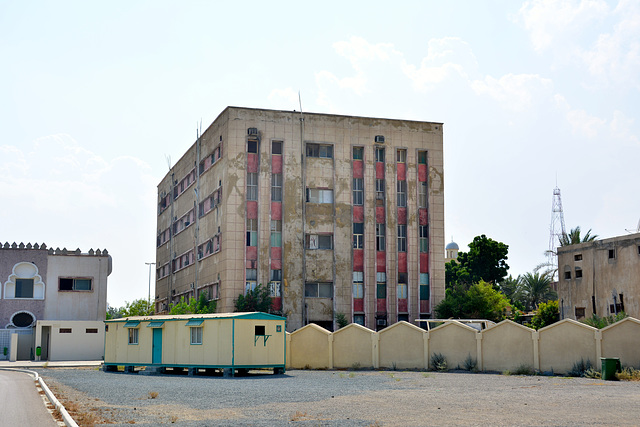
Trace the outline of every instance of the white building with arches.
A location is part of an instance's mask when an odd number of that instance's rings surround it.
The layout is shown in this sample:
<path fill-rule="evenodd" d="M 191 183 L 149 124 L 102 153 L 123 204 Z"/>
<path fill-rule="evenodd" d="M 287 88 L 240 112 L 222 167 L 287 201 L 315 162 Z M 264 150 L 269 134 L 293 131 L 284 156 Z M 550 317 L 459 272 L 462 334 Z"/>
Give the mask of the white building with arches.
<path fill-rule="evenodd" d="M 90 250 L 86 253 L 64 249 L 49 249 L 43 244 L 0 244 L 0 359 L 21 360 L 98 360 L 102 358 L 104 347 L 104 323 L 106 312 L 107 290 L 107 279 L 112 269 L 112 259 L 106 250 Z"/>

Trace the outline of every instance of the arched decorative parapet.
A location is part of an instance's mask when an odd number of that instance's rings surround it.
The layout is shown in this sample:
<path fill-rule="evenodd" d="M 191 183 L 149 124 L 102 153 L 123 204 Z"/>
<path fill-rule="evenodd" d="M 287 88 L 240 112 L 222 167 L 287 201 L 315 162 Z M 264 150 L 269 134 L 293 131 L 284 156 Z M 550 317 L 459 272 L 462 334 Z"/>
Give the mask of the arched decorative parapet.
<path fill-rule="evenodd" d="M 347 368 L 356 367 L 369 368 L 374 367 L 374 358 L 372 349 L 374 344 L 374 339 L 377 333 L 365 327 L 355 323 L 352 323 L 347 326 L 333 333 L 333 362 L 334 368 Z"/>
<path fill-rule="evenodd" d="M 629 366 L 640 370 L 640 320 L 628 317 L 601 330 L 602 339 L 601 343 L 602 347 L 602 357 L 619 357 L 623 366 Z"/>
<path fill-rule="evenodd" d="M 533 338 L 535 330 L 524 326 L 509 320 L 505 320 L 481 332 L 482 338 L 482 365 L 481 369 L 487 371 L 495 371 L 514 370 L 525 365 L 531 369 L 536 369 L 534 357 L 534 343 Z"/>
<path fill-rule="evenodd" d="M 580 322 L 570 319 L 564 319 L 539 330 L 539 352 L 540 370 L 544 372 L 566 373 L 572 369 L 574 364 L 580 360 L 589 361 L 592 365 L 597 367 L 599 363 L 596 339 L 596 334 L 601 333 L 597 329 Z"/>
<path fill-rule="evenodd" d="M 19 262 L 12 268 L 12 273 L 4 284 L 4 299 L 30 299 L 43 300 L 45 297 L 45 284 L 39 274 L 37 266 L 30 262 Z"/>
<path fill-rule="evenodd" d="M 384 368 L 411 369 L 425 369 L 425 357 L 424 359 L 425 347 L 424 342 L 426 331 L 416 326 L 404 321 L 400 321 L 378 332 L 379 340 L 379 366 Z"/>
<path fill-rule="evenodd" d="M 290 366 L 295 369 L 301 369 L 305 368 L 316 369 L 324 369 L 332 367 L 331 363 L 330 338 L 332 338 L 331 332 L 315 324 L 309 324 L 291 333 L 291 341 Z"/>

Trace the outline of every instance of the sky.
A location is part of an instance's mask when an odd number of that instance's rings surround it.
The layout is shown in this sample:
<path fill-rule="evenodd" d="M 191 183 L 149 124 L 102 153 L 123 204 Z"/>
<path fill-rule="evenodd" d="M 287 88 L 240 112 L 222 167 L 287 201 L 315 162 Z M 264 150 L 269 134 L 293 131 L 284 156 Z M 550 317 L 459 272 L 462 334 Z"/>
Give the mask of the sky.
<path fill-rule="evenodd" d="M 194 141 L 199 123 L 204 129 L 228 106 L 291 110 L 299 109 L 298 92 L 305 112 L 444 122 L 445 242 L 456 241 L 464 252 L 474 237 L 482 234 L 509 245 L 508 262 L 512 276 L 529 272 L 544 261 L 549 242 L 554 187 L 560 187 L 566 227 L 588 229 L 602 238 L 624 235 L 640 226 L 640 209 L 638 160 L 640 155 L 640 2 L 633 0 L 357 1 L 289 2 L 136 1 L 17 1 L 0 0 L 0 242 L 44 243 L 53 248 L 107 249 L 113 258 L 113 273 L 109 276 L 108 303 L 114 307 L 148 295 L 150 262 L 155 262 L 157 184 Z"/>

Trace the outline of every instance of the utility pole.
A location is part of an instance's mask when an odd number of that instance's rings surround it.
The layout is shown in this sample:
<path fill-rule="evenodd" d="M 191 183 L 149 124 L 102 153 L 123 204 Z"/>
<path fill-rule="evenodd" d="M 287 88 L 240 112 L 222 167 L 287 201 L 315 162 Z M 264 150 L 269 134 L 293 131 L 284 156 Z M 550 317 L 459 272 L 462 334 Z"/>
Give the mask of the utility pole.
<path fill-rule="evenodd" d="M 145 262 L 145 264 L 149 266 L 149 278 L 148 297 L 148 303 L 149 307 L 151 306 L 150 291 L 151 283 L 151 279 L 152 265 L 156 265 L 156 263 L 154 262 Z M 154 313 L 155 311 L 155 306 L 154 308 Z"/>

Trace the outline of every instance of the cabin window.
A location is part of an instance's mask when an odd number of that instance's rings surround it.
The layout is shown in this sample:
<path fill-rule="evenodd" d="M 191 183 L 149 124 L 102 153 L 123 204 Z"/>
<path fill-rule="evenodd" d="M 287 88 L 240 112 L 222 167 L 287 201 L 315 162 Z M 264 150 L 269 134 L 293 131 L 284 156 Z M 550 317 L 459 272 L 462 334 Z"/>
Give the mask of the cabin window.
<path fill-rule="evenodd" d="M 265 326 L 263 325 L 255 325 L 255 335 L 266 335 L 265 330 Z"/>
<path fill-rule="evenodd" d="M 191 327 L 190 330 L 191 339 L 190 342 L 191 345 L 201 345 L 202 343 L 202 328 L 201 326 L 199 327 Z"/>
<path fill-rule="evenodd" d="M 128 344 L 131 345 L 137 345 L 138 343 L 138 329 L 134 328 L 128 328 Z"/>

